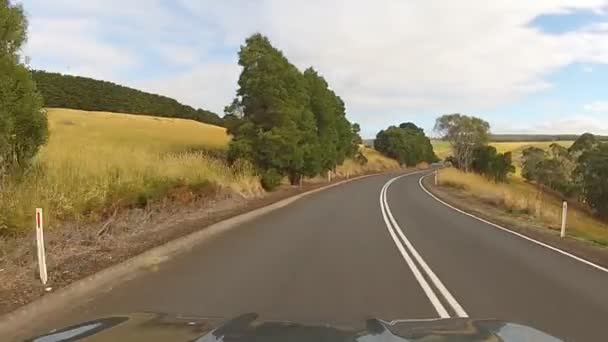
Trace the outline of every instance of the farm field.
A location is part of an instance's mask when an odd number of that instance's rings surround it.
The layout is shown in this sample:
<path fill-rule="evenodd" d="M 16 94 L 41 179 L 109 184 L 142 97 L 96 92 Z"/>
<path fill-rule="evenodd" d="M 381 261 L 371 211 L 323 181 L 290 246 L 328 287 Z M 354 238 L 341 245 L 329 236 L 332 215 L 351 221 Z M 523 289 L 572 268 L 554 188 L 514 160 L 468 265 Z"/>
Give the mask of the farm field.
<path fill-rule="evenodd" d="M 513 163 L 516 167 L 516 171 L 515 175 L 519 176 L 521 172 L 521 159 L 523 150 L 529 147 L 537 147 L 546 150 L 548 150 L 551 144 L 556 143 L 566 147 L 573 145 L 573 141 L 557 141 L 553 142 L 549 141 L 537 142 L 529 142 L 524 141 L 520 142 L 491 142 L 490 145 L 494 146 L 499 153 L 512 152 Z M 451 148 L 449 142 L 436 140 L 432 140 L 432 144 L 435 152 L 439 158 L 443 160 L 451 154 Z"/>
<path fill-rule="evenodd" d="M 32 208 L 41 207 L 45 209 L 47 226 L 51 229 L 56 222 L 63 220 L 91 219 L 122 207 L 145 206 L 148 202 L 161 199 L 177 188 L 203 192 L 212 189 L 231 191 L 246 198 L 259 196 L 264 193 L 253 170 L 246 166 L 230 167 L 221 158 L 213 157 L 225 150 L 230 139 L 224 128 L 189 120 L 136 115 L 51 108 L 47 110 L 51 138 L 35 158 L 33 167 L 20 184 L 0 184 L 0 233 L 16 234 L 30 226 Z M 364 167 L 348 159 L 338 170 L 338 176 L 353 175 L 368 172 L 398 168 L 396 161 L 382 156 L 373 149 L 364 148 L 363 152 L 370 162 Z"/>

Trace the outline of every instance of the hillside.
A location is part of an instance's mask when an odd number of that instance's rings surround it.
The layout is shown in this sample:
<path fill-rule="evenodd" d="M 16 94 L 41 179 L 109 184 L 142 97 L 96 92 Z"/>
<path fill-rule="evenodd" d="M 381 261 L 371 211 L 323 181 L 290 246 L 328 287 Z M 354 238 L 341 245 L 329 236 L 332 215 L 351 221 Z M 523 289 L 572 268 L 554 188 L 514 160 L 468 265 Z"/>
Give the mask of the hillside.
<path fill-rule="evenodd" d="M 122 113 L 139 114 L 162 117 L 190 119 L 216 125 L 222 125 L 222 119 L 215 113 L 202 109 L 195 109 L 190 106 L 182 104 L 175 100 L 167 97 L 142 91 L 108 82 L 84 77 L 67 75 L 42 71 L 33 71 L 32 76 L 43 97 L 45 107 L 66 108 L 93 111 L 102 111 Z"/>
<path fill-rule="evenodd" d="M 63 220 L 80 220 L 91 222 L 111 208 L 115 210 L 142 206 L 165 199 L 176 189 L 186 190 L 190 193 L 218 191 L 235 194 L 244 198 L 258 197 L 263 194 L 258 177 L 248 165 L 229 166 L 217 151 L 225 149 L 230 139 L 225 128 L 189 120 L 114 113 L 51 108 L 48 112 L 50 139 L 35 158 L 32 171 L 22 183 L 6 185 L 0 193 L 0 234 L 17 235 L 30 226 L 32 202 L 49 212 L 48 223 L 54 228 Z M 364 167 L 349 159 L 337 169 L 337 177 L 343 177 L 398 168 L 397 162 L 381 155 L 374 150 L 363 147 L 363 153 L 369 161 Z"/>

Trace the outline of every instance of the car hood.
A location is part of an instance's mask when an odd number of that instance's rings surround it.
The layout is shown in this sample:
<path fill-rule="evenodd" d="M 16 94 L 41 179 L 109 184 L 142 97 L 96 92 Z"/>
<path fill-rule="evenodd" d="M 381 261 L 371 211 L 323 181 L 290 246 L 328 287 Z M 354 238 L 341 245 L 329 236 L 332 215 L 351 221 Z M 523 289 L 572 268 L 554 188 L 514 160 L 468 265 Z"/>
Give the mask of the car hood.
<path fill-rule="evenodd" d="M 449 319 L 423 320 L 401 320 L 388 322 L 378 319 L 370 319 L 364 322 L 362 330 L 322 325 L 304 325 L 291 322 L 275 321 L 260 321 L 255 313 L 245 314 L 232 319 L 198 318 L 147 313 L 138 314 L 120 315 L 98 319 L 61 329 L 27 340 L 39 342 L 72 341 L 175 341 L 202 342 L 287 341 L 302 342 L 313 341 L 336 342 L 348 341 L 355 342 L 458 341 L 549 341 L 553 342 L 561 340 L 529 327 L 517 324 L 493 320 Z"/>

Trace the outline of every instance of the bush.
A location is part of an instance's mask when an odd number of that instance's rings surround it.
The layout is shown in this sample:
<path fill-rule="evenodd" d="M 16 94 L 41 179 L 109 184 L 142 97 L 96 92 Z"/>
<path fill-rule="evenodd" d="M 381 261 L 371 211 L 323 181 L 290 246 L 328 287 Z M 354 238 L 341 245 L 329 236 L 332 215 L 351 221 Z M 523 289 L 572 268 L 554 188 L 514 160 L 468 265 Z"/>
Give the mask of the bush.
<path fill-rule="evenodd" d="M 264 172 L 261 177 L 261 184 L 263 188 L 267 191 L 272 191 L 277 188 L 280 184 L 282 179 L 282 177 L 275 169 L 271 169 Z"/>
<path fill-rule="evenodd" d="M 21 171 L 28 165 L 31 159 L 37 152 L 40 146 L 46 142 L 48 132 L 46 114 L 41 110 L 42 100 L 37 91 L 29 71 L 26 66 L 20 63 L 18 52 L 21 45 L 25 40 L 25 33 L 27 29 L 27 23 L 21 6 L 4 2 L 0 2 L 0 22 L 2 26 L 0 38 L 0 176 L 5 173 Z"/>

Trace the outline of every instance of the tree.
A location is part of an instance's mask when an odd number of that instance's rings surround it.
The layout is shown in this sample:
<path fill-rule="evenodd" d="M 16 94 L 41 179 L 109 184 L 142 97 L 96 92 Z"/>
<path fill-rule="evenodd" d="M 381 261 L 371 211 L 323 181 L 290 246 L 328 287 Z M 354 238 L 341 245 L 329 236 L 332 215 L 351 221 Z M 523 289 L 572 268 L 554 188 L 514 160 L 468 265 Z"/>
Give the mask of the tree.
<path fill-rule="evenodd" d="M 579 159 L 579 165 L 575 172 L 580 175 L 583 185 L 583 194 L 586 201 L 589 206 L 596 211 L 599 216 L 603 218 L 608 218 L 608 182 L 606 181 L 608 178 L 608 143 L 599 144 L 591 150 L 583 153 Z"/>
<path fill-rule="evenodd" d="M 510 152 L 502 154 L 503 153 L 498 153 L 495 147 L 487 145 L 481 145 L 476 147 L 473 151 L 472 171 L 485 176 L 490 179 L 496 182 L 507 182 L 508 174 L 514 172 L 515 168 L 512 164 L 512 156 Z"/>
<path fill-rule="evenodd" d="M 303 74 L 285 58 L 282 52 L 273 47 L 267 38 L 259 34 L 254 34 L 246 40 L 239 53 L 239 64 L 243 69 L 238 82 L 239 86 L 236 99 L 227 109 L 231 120 L 229 131 L 233 136 L 228 155 L 231 160 L 243 158 L 251 161 L 262 174 L 269 172 L 276 173 L 282 176 L 287 176 L 292 184 L 297 184 L 302 176 L 313 176 L 322 168 L 315 116 L 310 109 L 310 99 Z"/>
<path fill-rule="evenodd" d="M 522 176 L 527 180 L 536 182 L 540 183 L 543 178 L 543 170 L 542 165 L 543 161 L 547 158 L 547 154 L 544 150 L 537 147 L 528 147 L 522 151 Z"/>
<path fill-rule="evenodd" d="M 573 144 L 568 150 L 575 160 L 581 155 L 585 152 L 593 150 L 599 143 L 598 139 L 594 135 L 590 133 L 585 133 L 577 138 Z"/>
<path fill-rule="evenodd" d="M 450 142 L 453 152 L 453 156 L 458 166 L 466 171 L 470 171 L 473 159 L 473 152 L 476 146 L 485 145 L 489 141 L 490 127 L 489 123 L 479 118 L 458 114 L 442 115 L 436 120 L 435 131 L 442 135 L 443 139 Z"/>
<path fill-rule="evenodd" d="M 0 53 L 0 176 L 13 172 L 23 170 L 47 138 L 48 132 L 46 115 L 42 110 L 42 100 L 37 91 L 28 69 L 23 64 L 19 63 L 19 51 L 26 38 L 27 22 L 20 5 L 12 5 L 6 0 L 0 0 Z"/>
<path fill-rule="evenodd" d="M 381 130 L 377 135 L 374 144 L 376 149 L 387 156 L 396 159 L 402 165 L 413 166 L 423 162 L 435 162 L 437 158 L 434 152 L 429 138 L 424 135 L 424 131 L 412 123 L 404 123 L 399 126 L 390 126 L 385 130 Z"/>

